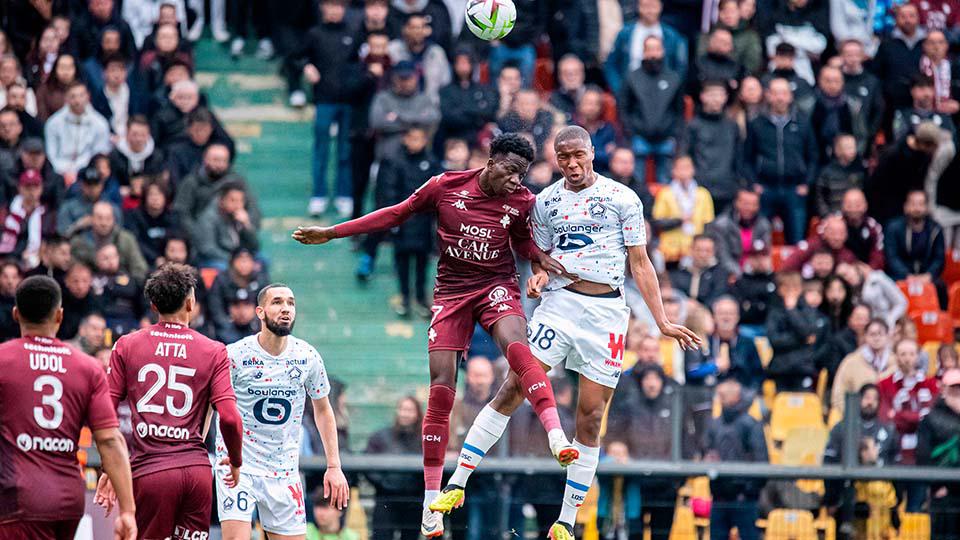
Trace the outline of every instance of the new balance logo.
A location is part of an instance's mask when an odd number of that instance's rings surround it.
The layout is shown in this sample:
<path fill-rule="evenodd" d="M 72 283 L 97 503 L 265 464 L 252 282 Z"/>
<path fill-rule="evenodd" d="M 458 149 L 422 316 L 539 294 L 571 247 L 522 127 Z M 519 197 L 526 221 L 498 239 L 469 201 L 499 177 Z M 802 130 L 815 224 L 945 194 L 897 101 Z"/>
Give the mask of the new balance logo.
<path fill-rule="evenodd" d="M 540 389 L 546 388 L 547 386 L 546 382 L 538 382 L 533 385 L 528 389 L 528 393 L 532 393 Z"/>

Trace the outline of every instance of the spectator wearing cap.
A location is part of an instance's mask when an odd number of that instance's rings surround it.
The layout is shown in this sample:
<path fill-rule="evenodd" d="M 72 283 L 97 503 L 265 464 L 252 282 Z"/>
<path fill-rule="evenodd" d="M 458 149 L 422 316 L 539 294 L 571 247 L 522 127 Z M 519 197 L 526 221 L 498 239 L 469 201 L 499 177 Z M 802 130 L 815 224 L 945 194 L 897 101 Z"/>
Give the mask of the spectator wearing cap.
<path fill-rule="evenodd" d="M 879 130 L 882 124 L 885 105 L 880 81 L 874 74 L 864 68 L 864 63 L 868 57 L 863 44 L 855 40 L 846 40 L 838 44 L 840 62 L 839 66 L 844 76 L 844 92 L 851 103 L 858 102 L 859 106 L 858 118 L 855 122 L 854 131 L 857 141 L 857 150 L 861 156 L 866 157 L 872 153 L 873 137 Z"/>
<path fill-rule="evenodd" d="M 707 80 L 701 84 L 700 97 L 700 105 L 694 117 L 687 126 L 685 133 L 681 140 L 680 152 L 690 154 L 702 185 L 711 193 L 717 213 L 725 212 L 730 206 L 740 185 L 740 169 L 742 158 L 742 143 L 736 123 L 723 113 L 729 96 L 727 86 L 723 81 Z"/>
<path fill-rule="evenodd" d="M 117 141 L 116 146 L 110 154 L 111 169 L 119 181 L 121 186 L 130 187 L 130 177 L 144 175 L 156 175 L 162 173 L 165 167 L 165 159 L 163 151 L 156 147 L 155 141 L 151 135 L 149 122 L 145 116 L 136 115 L 129 118 L 124 135 Z"/>
<path fill-rule="evenodd" d="M 20 336 L 19 326 L 18 321 L 13 320 L 12 312 L 15 305 L 15 294 L 18 286 L 22 279 L 21 271 L 17 263 L 10 260 L 0 263 L 0 339 L 5 340 L 13 339 Z"/>
<path fill-rule="evenodd" d="M 955 368 L 945 372 L 941 380 L 941 396 L 934 405 L 929 413 L 920 423 L 917 433 L 916 461 L 918 465 L 956 469 L 960 467 L 960 454 L 957 433 L 960 433 L 960 370 Z M 931 537 L 936 538 L 953 539 L 960 538 L 960 517 L 957 512 L 960 507 L 960 482 L 944 482 L 933 479 L 930 488 Z"/>
<path fill-rule="evenodd" d="M 143 203 L 135 209 L 126 212 L 123 221 L 124 227 L 133 234 L 146 261 L 152 267 L 159 266 L 158 262 L 162 256 L 166 239 L 177 231 L 179 226 L 179 220 L 175 211 L 169 207 L 169 197 L 168 190 L 164 182 L 155 179 L 146 182 L 143 187 Z"/>
<path fill-rule="evenodd" d="M 689 59 L 687 41 L 678 31 L 668 24 L 661 22 L 662 4 L 661 0 L 637 0 L 639 20 L 624 25 L 618 34 L 604 67 L 604 75 L 609 86 L 615 94 L 621 93 L 631 74 L 642 66 L 642 61 L 648 57 L 645 52 L 647 39 L 652 36 L 658 37 L 662 44 L 662 49 L 670 53 L 661 56 L 662 65 L 675 74 L 681 82 L 686 80 Z"/>
<path fill-rule="evenodd" d="M 90 314 L 102 311 L 99 299 L 92 291 L 93 269 L 85 263 L 73 261 L 68 269 L 64 281 L 62 305 L 64 312 L 64 317 L 57 335 L 61 339 L 71 339 L 77 334 L 81 320 Z"/>
<path fill-rule="evenodd" d="M 808 305 L 802 297 L 802 279 L 798 272 L 782 272 L 777 274 L 777 292 L 781 300 L 770 311 L 766 324 L 767 336 L 773 350 L 773 358 L 767 368 L 767 374 L 776 383 L 778 391 L 813 391 L 815 378 L 825 356 L 829 356 L 829 320 L 814 308 Z"/>
<path fill-rule="evenodd" d="M 694 237 L 690 252 L 691 256 L 689 262 L 682 262 L 679 268 L 670 272 L 670 280 L 674 287 L 680 290 L 689 297 L 707 306 L 711 305 L 716 298 L 727 293 L 730 279 L 730 275 L 727 269 L 720 264 L 716 256 L 714 239 L 708 235 L 702 234 Z"/>
<path fill-rule="evenodd" d="M 164 167 L 170 174 L 170 183 L 176 185 L 201 165 L 203 160 L 203 154 L 208 146 L 216 142 L 213 137 L 215 125 L 212 113 L 204 107 L 198 107 L 186 116 L 186 132 L 187 136 L 169 145 L 166 152 L 167 162 Z"/>
<path fill-rule="evenodd" d="M 557 65 L 558 76 L 557 74 L 558 87 L 550 93 L 549 104 L 564 114 L 566 123 L 570 123 L 573 119 L 577 105 L 585 91 L 586 69 L 583 61 L 574 55 L 569 53 L 560 59 Z"/>
<path fill-rule="evenodd" d="M 99 201 L 94 204 L 91 212 L 90 227 L 80 231 L 74 235 L 71 241 L 71 249 L 76 259 L 92 265 L 95 264 L 98 251 L 101 246 L 108 244 L 116 246 L 118 254 L 119 266 L 123 271 L 139 281 L 145 279 L 148 268 L 147 264 L 140 251 L 138 243 L 131 233 L 123 229 L 116 220 L 115 207 L 106 201 Z"/>
<path fill-rule="evenodd" d="M 916 190 L 908 194 L 903 209 L 903 215 L 891 220 L 885 229 L 885 238 L 886 271 L 894 280 L 916 280 L 922 283 L 932 283 L 936 285 L 943 305 L 945 286 L 940 278 L 945 265 L 945 249 L 942 227 L 929 216 L 929 201 L 924 191 Z"/>
<path fill-rule="evenodd" d="M 812 275 L 814 271 L 808 266 L 816 253 L 827 249 L 832 256 L 835 263 L 846 263 L 855 264 L 859 262 L 856 256 L 846 245 L 848 238 L 847 226 L 842 216 L 834 215 L 824 220 L 817 236 L 804 243 L 800 243 L 797 248 L 784 263 L 784 269 L 788 271 L 799 271 L 806 276 Z"/>
<path fill-rule="evenodd" d="M 451 75 L 450 66 L 442 46 L 428 41 L 433 29 L 426 15 L 418 14 L 412 14 L 405 20 L 402 30 L 402 38 L 391 41 L 388 48 L 390 57 L 394 64 L 403 61 L 412 61 L 417 71 L 420 75 L 423 92 L 435 102 L 439 102 L 438 94 L 440 89 L 451 82 Z"/>
<path fill-rule="evenodd" d="M 261 287 L 268 283 L 268 276 L 260 269 L 253 255 L 250 251 L 241 248 L 231 254 L 229 265 L 226 271 L 220 272 L 215 279 L 207 295 L 208 312 L 218 334 L 229 332 L 231 325 L 229 307 L 232 300 L 236 298 L 251 298 L 255 299 Z"/>
<path fill-rule="evenodd" d="M 890 119 L 894 111 L 910 106 L 910 83 L 920 72 L 920 61 L 922 54 L 922 42 L 926 37 L 926 30 L 919 26 L 919 16 L 917 7 L 909 3 L 902 3 L 895 11 L 895 28 L 881 43 L 873 62 L 874 72 L 882 83 L 883 94 Z"/>
<path fill-rule="evenodd" d="M 92 283 L 92 292 L 102 307 L 107 324 L 115 336 L 119 337 L 136 329 L 147 314 L 147 306 L 140 280 L 136 279 L 122 268 L 117 246 L 111 243 L 104 243 L 97 248 L 95 256 L 95 271 Z"/>
<path fill-rule="evenodd" d="M 391 73 L 391 85 L 389 89 L 378 92 L 374 98 L 370 111 L 370 125 L 375 134 L 376 140 L 375 156 L 379 160 L 396 156 L 401 150 L 403 133 L 412 126 L 422 126 L 431 131 L 440 123 L 440 112 L 427 95 L 418 89 L 418 76 L 413 62 L 403 61 L 395 65 Z"/>
<path fill-rule="evenodd" d="M 683 127 L 683 78 L 664 62 L 665 49 L 663 40 L 652 34 L 643 41 L 643 60 L 640 67 L 625 75 L 618 99 L 620 117 L 625 133 L 630 139 L 634 152 L 643 163 L 649 155 L 654 158 L 658 183 L 669 182 L 669 164 L 676 151 L 676 141 Z M 642 0 L 643 3 L 656 2 L 660 0 Z"/>
<path fill-rule="evenodd" d="M 949 112 L 941 112 L 936 102 L 936 97 L 933 79 L 925 75 L 917 75 L 910 85 L 910 93 L 913 106 L 899 109 L 894 113 L 893 124 L 893 135 L 896 140 L 902 139 L 907 135 L 914 132 L 921 123 L 929 122 L 940 128 L 949 132 L 952 137 L 956 137 L 956 129 Z"/>
<path fill-rule="evenodd" d="M 57 233 L 69 238 L 81 231 L 87 229 L 91 224 L 93 206 L 100 201 L 104 201 L 110 205 L 114 213 L 115 221 L 120 223 L 122 215 L 119 207 L 112 202 L 106 192 L 106 181 L 94 167 L 86 167 L 79 176 L 79 195 L 67 199 L 60 207 L 57 214 Z"/>
<path fill-rule="evenodd" d="M 196 247 L 200 266 L 226 269 L 231 252 L 242 248 L 254 253 L 258 252 L 259 242 L 257 236 L 258 230 L 246 208 L 246 195 L 245 186 L 225 184 L 219 191 L 217 199 L 211 202 L 197 220 L 193 243 Z"/>
<path fill-rule="evenodd" d="M 769 218 L 779 215 L 785 224 L 785 235 L 788 244 L 795 244 L 802 240 L 806 230 L 806 198 L 816 176 L 819 152 L 815 136 L 808 121 L 800 114 L 791 109 L 794 98 L 788 79 L 776 78 L 769 82 L 765 97 L 770 110 L 748 123 L 744 155 L 744 174 L 747 180 L 761 196 L 761 204 L 764 214 Z"/>
<path fill-rule="evenodd" d="M 187 130 L 187 119 L 189 114 L 203 105 L 202 100 L 197 83 L 192 80 L 181 80 L 172 84 L 168 93 L 169 99 L 152 117 L 151 131 L 156 145 L 165 150 L 172 144 L 191 138 Z M 213 128 L 212 140 L 227 147 L 231 156 L 235 153 L 234 142 L 213 113 L 208 110 Z"/>
<path fill-rule="evenodd" d="M 460 50 L 454 55 L 453 62 L 454 81 L 439 91 L 441 116 L 437 139 L 440 144 L 447 139 L 453 137 L 465 139 L 468 143 L 477 141 L 477 135 L 486 125 L 495 121 L 499 102 L 499 96 L 495 88 L 488 84 L 481 83 L 475 80 L 474 73 L 475 65 L 471 53 L 467 50 Z"/>
<path fill-rule="evenodd" d="M 318 216 L 326 212 L 327 206 L 328 174 L 329 170 L 330 128 L 333 123 L 338 125 L 335 162 L 335 202 L 338 206 L 338 212 L 345 217 L 352 213 L 352 173 L 350 165 L 351 149 L 349 137 L 351 129 L 351 108 L 352 94 L 355 89 L 350 81 L 355 79 L 352 75 L 361 69 L 357 60 L 357 51 L 361 44 L 357 39 L 355 28 L 345 18 L 347 1 L 341 0 L 323 0 L 320 4 L 320 22 L 305 35 L 296 51 L 292 55 L 293 61 L 305 78 L 313 87 L 313 100 L 315 107 L 314 141 L 312 170 L 313 178 L 313 191 L 308 210 L 311 215 Z"/>
<path fill-rule="evenodd" d="M 66 98 L 68 104 L 51 116 L 45 127 L 46 150 L 53 168 L 56 172 L 65 176 L 70 184 L 81 169 L 89 164 L 92 157 L 97 153 L 110 153 L 110 130 L 106 120 L 90 106 L 88 89 L 81 83 L 77 82 L 68 87 Z"/>
<path fill-rule="evenodd" d="M 733 58 L 737 63 L 745 68 L 748 73 L 754 74 L 761 71 L 763 58 L 763 50 L 759 35 L 741 15 L 738 0 L 719 0 L 717 7 L 717 20 L 712 29 L 724 29 L 731 33 L 733 40 Z M 704 33 L 699 36 L 697 46 L 697 56 L 706 55 L 709 38 L 709 34 Z"/>
<path fill-rule="evenodd" d="M 747 255 L 754 245 L 771 246 L 772 227 L 768 219 L 760 214 L 760 196 L 754 191 L 742 189 L 737 192 L 732 206 L 705 227 L 705 233 L 714 239 L 716 246 L 716 253 L 720 263 L 731 275 L 738 276 L 743 273 Z"/>
<path fill-rule="evenodd" d="M 814 77 L 812 70 L 802 76 L 797 71 L 797 50 L 792 44 L 784 42 L 777 45 L 772 55 L 770 72 L 764 74 L 761 80 L 764 88 L 768 88 L 772 80 L 779 78 L 786 79 L 793 95 L 793 102 L 797 110 L 807 115 L 812 111 L 815 101 L 815 95 L 813 87 Z"/>
<path fill-rule="evenodd" d="M 92 91 L 91 101 L 93 106 L 109 123 L 112 132 L 121 137 L 125 136 L 129 119 L 137 115 L 147 114 L 148 108 L 148 94 L 141 86 L 138 77 L 129 77 L 129 70 L 126 60 L 120 56 L 112 56 L 105 59 L 104 74 L 104 83 L 102 87 Z"/>
<path fill-rule="evenodd" d="M 832 143 L 832 155 L 829 161 L 819 172 L 814 189 L 814 204 L 818 215 L 822 217 L 840 211 L 846 193 L 854 189 L 861 190 L 865 184 L 866 170 L 863 161 L 858 154 L 855 136 L 847 133 L 836 135 Z M 864 211 L 867 204 L 864 200 Z"/>
<path fill-rule="evenodd" d="M 20 174 L 18 186 L 18 194 L 10 202 L 2 214 L 2 233 L 0 233 L 0 256 L 11 256 L 21 260 L 24 267 L 29 269 L 38 266 L 41 241 L 44 235 L 52 233 L 55 228 L 55 215 L 42 203 L 41 198 L 43 188 L 40 173 L 35 170 L 29 169 Z"/>
<path fill-rule="evenodd" d="M 137 52 L 135 39 L 129 25 L 119 14 L 119 10 L 114 10 L 114 0 L 88 0 L 88 10 L 82 10 L 72 25 L 71 34 L 76 36 L 81 60 L 88 58 L 95 54 L 99 37 L 105 28 L 110 27 L 116 28 L 120 32 L 121 40 L 121 50 L 127 58 L 135 58 Z"/>

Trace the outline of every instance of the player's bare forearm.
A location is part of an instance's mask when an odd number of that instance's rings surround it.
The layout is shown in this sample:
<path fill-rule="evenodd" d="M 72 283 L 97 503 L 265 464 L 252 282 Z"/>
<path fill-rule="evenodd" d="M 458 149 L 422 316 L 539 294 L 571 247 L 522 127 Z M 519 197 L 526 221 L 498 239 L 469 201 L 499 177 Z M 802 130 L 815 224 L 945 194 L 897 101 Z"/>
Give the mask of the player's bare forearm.
<path fill-rule="evenodd" d="M 110 480 L 116 495 L 118 505 L 122 513 L 135 512 L 135 505 L 132 484 L 132 475 L 129 460 L 129 456 L 124 438 L 117 427 L 93 431 L 93 435 L 101 460 L 103 470 Z"/>
<path fill-rule="evenodd" d="M 213 412 L 213 406 L 209 405 L 205 418 L 202 430 L 202 439 L 206 440 L 207 435 L 211 424 Z"/>
<path fill-rule="evenodd" d="M 335 414 L 328 398 L 321 399 L 312 401 L 315 422 L 322 442 L 324 447 L 325 455 L 328 468 L 339 468 L 341 464 L 340 460 L 339 445 Z"/>
<path fill-rule="evenodd" d="M 696 348 L 701 344 L 701 339 L 689 329 L 668 320 L 663 305 L 658 278 L 656 272 L 644 246 L 627 246 L 628 258 L 632 275 L 637 286 L 660 331 L 664 336 L 675 339 L 683 349 Z"/>
<path fill-rule="evenodd" d="M 237 405 L 236 400 L 232 399 L 222 399 L 212 404 L 213 408 L 218 412 L 219 418 L 218 425 L 227 450 L 230 465 L 235 468 L 240 468 L 242 464 L 243 424 Z"/>
<path fill-rule="evenodd" d="M 307 227 L 299 227 L 292 234 L 293 239 L 304 244 L 324 244 L 334 239 L 347 237 L 390 229 L 399 226 L 413 214 L 408 201 L 404 201 L 395 205 L 380 209 L 359 218 L 347 221 L 332 227 L 311 226 Z"/>

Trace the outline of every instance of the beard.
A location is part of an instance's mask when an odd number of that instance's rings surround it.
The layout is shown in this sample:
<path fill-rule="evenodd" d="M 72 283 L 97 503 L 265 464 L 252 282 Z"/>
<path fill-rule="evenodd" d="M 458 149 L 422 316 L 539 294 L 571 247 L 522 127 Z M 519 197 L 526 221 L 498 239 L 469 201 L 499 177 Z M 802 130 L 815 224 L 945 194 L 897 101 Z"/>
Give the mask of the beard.
<path fill-rule="evenodd" d="M 275 320 L 266 317 L 263 322 L 268 330 L 278 336 L 283 337 L 287 336 L 291 334 L 295 323 L 294 319 L 288 325 L 284 325 Z"/>
<path fill-rule="evenodd" d="M 869 409 L 861 409 L 861 419 L 869 421 L 876 419 L 878 415 L 878 408 L 871 408 Z"/>

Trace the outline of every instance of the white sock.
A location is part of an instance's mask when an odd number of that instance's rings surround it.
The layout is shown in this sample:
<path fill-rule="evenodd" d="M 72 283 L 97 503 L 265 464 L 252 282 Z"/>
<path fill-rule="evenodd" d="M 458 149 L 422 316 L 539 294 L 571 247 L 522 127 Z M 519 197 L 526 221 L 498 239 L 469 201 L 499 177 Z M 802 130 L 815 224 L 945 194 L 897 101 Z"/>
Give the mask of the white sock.
<path fill-rule="evenodd" d="M 425 490 L 424 495 L 423 508 L 426 509 L 434 500 L 440 494 L 440 490 Z"/>
<path fill-rule="evenodd" d="M 582 444 L 575 439 L 572 444 L 580 451 L 579 459 L 567 468 L 566 475 L 566 483 L 559 521 L 569 524 L 574 525 L 579 508 L 583 503 L 587 492 L 592 484 L 598 464 L 600 451 L 600 447 L 589 447 Z"/>
<path fill-rule="evenodd" d="M 479 413 L 468 432 L 458 459 L 458 465 L 448 483 L 465 487 L 470 476 L 492 446 L 501 438 L 511 417 L 500 414 L 488 404 Z"/>

